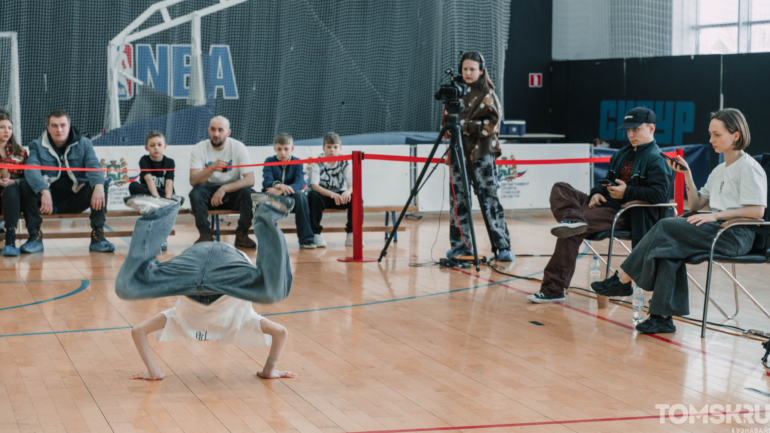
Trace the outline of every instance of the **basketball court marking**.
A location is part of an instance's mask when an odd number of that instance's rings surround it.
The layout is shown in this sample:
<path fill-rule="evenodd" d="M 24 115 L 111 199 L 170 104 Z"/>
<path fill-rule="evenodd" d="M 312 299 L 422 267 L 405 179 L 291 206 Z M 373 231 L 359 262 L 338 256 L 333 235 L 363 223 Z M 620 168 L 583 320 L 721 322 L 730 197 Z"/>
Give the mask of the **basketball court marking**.
<path fill-rule="evenodd" d="M 85 279 L 80 280 L 60 280 L 63 281 L 80 281 L 81 283 L 80 287 L 73 291 L 63 295 L 49 299 L 21 305 L 0 308 L 0 312 L 1 311 L 20 308 L 30 306 L 36 305 L 48 302 L 54 301 L 68 297 L 81 292 L 90 286 L 89 280 Z M 55 280 L 51 282 L 59 282 Z M 38 280 L 34 282 L 39 282 Z"/>

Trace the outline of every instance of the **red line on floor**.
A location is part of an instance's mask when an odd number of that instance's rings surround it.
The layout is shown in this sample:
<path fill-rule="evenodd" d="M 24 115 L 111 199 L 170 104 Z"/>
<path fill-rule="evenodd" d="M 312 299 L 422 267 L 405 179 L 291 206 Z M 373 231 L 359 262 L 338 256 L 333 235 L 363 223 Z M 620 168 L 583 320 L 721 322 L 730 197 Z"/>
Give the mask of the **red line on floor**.
<path fill-rule="evenodd" d="M 701 349 L 691 346 L 654 334 L 639 334 L 639 335 L 655 339 L 688 350 L 694 351 L 708 357 L 721 360 L 737 366 L 750 369 L 752 372 L 761 371 L 764 376 L 770 376 L 770 372 L 763 369 L 711 353 L 709 353 Z M 566 308 L 625 328 L 633 331 L 634 328 L 626 324 L 618 322 L 608 318 L 559 302 L 559 304 Z M 490 282 L 495 282 L 495 281 L 472 273 L 454 268 L 449 268 L 456 271 Z M 499 285 L 518 292 L 526 294 L 533 294 L 530 292 L 516 288 L 503 283 L 497 285 Z"/>
<path fill-rule="evenodd" d="M 609 418 L 602 418 L 575 420 L 553 421 L 518 423 L 481 425 L 440 427 L 391 430 L 363 431 L 349 433 L 407 433 L 433 431 L 462 430 L 496 428 L 534 426 L 588 423 L 622 421 L 641 420 L 661 418 L 661 415 L 647 415 L 649 416 Z M 720 412 L 714 412 L 687 414 L 686 417 L 695 417 L 724 415 L 736 415 L 748 413 L 765 413 L 765 410 L 756 412 L 750 411 Z M 681 419 L 686 416 L 683 414 L 674 416 L 665 414 L 664 419 L 675 418 Z"/>

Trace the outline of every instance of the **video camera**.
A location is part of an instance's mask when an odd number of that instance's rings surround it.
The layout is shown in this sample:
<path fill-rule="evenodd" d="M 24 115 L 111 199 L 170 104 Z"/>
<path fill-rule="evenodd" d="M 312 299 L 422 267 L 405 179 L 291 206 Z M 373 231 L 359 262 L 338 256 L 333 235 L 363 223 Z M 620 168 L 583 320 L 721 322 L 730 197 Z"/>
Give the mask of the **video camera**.
<path fill-rule="evenodd" d="M 449 76 L 449 83 L 441 84 L 439 89 L 434 96 L 436 100 L 438 100 L 450 105 L 460 104 L 460 111 L 462 110 L 463 106 L 461 99 L 463 96 L 467 94 L 467 86 L 464 82 L 462 75 L 453 75 L 454 70 L 451 67 L 444 72 L 445 76 Z"/>

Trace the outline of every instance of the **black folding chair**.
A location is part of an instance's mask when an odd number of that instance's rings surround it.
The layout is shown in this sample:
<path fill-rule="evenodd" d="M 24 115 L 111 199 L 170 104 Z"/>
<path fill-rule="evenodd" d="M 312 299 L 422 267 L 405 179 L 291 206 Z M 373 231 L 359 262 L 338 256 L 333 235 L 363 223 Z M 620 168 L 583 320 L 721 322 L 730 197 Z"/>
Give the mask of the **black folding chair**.
<path fill-rule="evenodd" d="M 609 278 L 612 272 L 611 261 L 614 242 L 618 242 L 629 254 L 632 250 L 622 240 L 631 241 L 631 235 L 629 231 L 616 230 L 615 227 L 618 220 L 623 213 L 629 209 L 646 207 L 655 208 L 672 208 L 675 217 L 677 216 L 676 203 L 670 203 L 652 204 L 639 200 L 633 200 L 622 205 L 620 210 L 615 214 L 612 225 L 610 230 L 603 231 L 595 233 L 585 238 L 584 242 L 589 249 L 606 265 L 606 273 L 605 278 Z M 611 239 L 608 248 L 607 260 L 604 260 L 592 245 L 592 242 L 597 242 L 606 240 Z"/>
<path fill-rule="evenodd" d="M 766 209 L 764 218 L 751 219 L 747 218 L 737 218 L 723 222 L 714 238 L 710 251 L 696 254 L 686 259 L 686 263 L 695 265 L 708 261 L 706 288 L 704 294 L 728 319 L 734 318 L 739 313 L 738 288 L 770 319 L 770 314 L 749 292 L 737 279 L 735 264 L 765 264 L 770 262 L 770 210 Z M 726 231 L 735 226 L 749 226 L 758 234 L 751 250 L 746 254 L 741 256 L 726 256 L 719 254 L 715 254 L 714 249 L 719 237 Z M 714 264 L 720 267 L 723 271 L 733 282 L 736 307 L 735 314 L 728 317 L 709 296 L 711 285 L 712 269 Z M 770 169 L 770 154 L 762 154 L 754 157 L 763 167 L 767 173 Z M 701 337 L 705 339 L 708 309 L 708 302 L 704 301 L 703 319 Z M 732 263 L 732 274 L 726 270 L 722 263 Z M 707 213 L 705 212 L 690 212 L 682 215 L 683 218 L 696 213 Z"/>
<path fill-rule="evenodd" d="M 606 266 L 606 271 L 605 278 L 608 278 L 613 271 L 611 267 L 611 261 L 614 242 L 618 242 L 629 254 L 631 250 L 622 240 L 628 241 L 632 239 L 629 231 L 615 230 L 615 226 L 619 218 L 626 210 L 638 207 L 647 207 L 670 208 L 673 210 L 674 217 L 677 217 L 676 203 L 671 203 L 651 204 L 640 200 L 636 200 L 624 204 L 614 217 L 611 230 L 598 232 L 584 239 L 584 242 L 588 247 Z M 728 315 L 721 306 L 709 297 L 709 300 L 725 318 L 731 319 L 737 316 L 738 312 L 738 288 L 740 285 L 726 269 L 722 265 L 718 263 L 724 272 L 735 282 L 734 287 L 736 302 L 736 310 L 734 314 Z M 605 239 L 611 239 L 608 249 L 607 260 L 605 261 L 592 245 L 591 242 L 607 240 Z M 687 275 L 689 280 L 705 295 L 708 288 L 704 289 L 688 272 Z M 736 275 L 735 266 L 733 263 L 733 275 Z M 693 213 L 683 214 L 688 216 Z"/>

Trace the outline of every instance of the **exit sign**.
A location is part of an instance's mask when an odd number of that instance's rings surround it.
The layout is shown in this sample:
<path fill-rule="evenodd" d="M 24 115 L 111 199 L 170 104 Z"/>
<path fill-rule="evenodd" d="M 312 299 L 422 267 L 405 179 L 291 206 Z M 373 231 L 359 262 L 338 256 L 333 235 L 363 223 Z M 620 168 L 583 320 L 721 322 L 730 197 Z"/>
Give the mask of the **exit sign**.
<path fill-rule="evenodd" d="M 538 88 L 542 87 L 542 73 L 530 73 L 529 76 L 529 87 L 532 88 Z"/>

